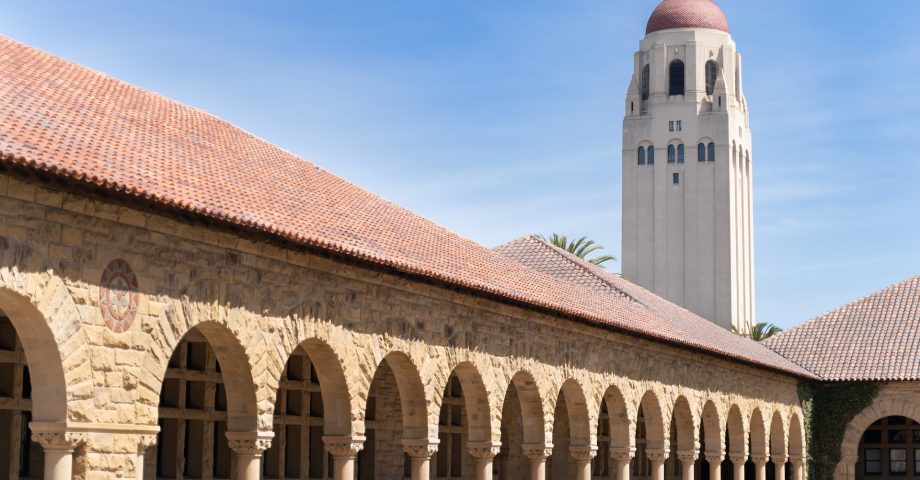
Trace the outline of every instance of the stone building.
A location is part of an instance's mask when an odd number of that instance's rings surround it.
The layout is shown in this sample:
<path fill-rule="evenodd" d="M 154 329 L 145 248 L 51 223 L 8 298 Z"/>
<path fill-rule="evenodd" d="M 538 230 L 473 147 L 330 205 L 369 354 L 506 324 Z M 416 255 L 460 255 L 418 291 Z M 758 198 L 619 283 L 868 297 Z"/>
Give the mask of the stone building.
<path fill-rule="evenodd" d="M 491 479 L 804 479 L 808 439 L 800 388 L 824 381 L 823 371 L 773 345 L 780 353 L 729 331 L 649 291 L 528 236 L 491 250 L 486 249 L 215 117 L 0 36 L 0 478 L 94 479 L 163 478 Z M 910 398 L 902 385 L 889 387 L 876 411 L 909 416 Z M 875 421 L 866 413 L 852 427 Z"/>

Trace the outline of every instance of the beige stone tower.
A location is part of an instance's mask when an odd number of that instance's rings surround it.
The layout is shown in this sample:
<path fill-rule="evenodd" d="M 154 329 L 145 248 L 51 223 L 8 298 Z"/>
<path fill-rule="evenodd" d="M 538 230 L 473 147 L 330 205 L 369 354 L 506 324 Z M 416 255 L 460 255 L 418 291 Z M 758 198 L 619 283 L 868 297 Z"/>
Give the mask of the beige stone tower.
<path fill-rule="evenodd" d="M 657 7 L 648 22 L 647 31 L 634 58 L 634 73 L 628 90 L 623 139 L 623 273 L 634 282 L 722 326 L 745 332 L 755 323 L 752 212 L 752 176 L 751 135 L 747 105 L 743 94 L 741 60 L 721 9 L 710 0 L 665 0 Z"/>

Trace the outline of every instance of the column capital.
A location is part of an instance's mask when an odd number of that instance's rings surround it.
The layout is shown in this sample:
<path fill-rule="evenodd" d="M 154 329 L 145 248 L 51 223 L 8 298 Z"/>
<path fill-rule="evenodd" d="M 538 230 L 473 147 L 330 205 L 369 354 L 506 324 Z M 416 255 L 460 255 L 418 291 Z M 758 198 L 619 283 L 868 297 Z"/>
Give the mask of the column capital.
<path fill-rule="evenodd" d="M 636 452 L 636 448 L 610 447 L 609 452 L 611 459 L 617 462 L 628 462 L 632 460 L 635 456 Z"/>
<path fill-rule="evenodd" d="M 596 457 L 598 451 L 598 447 L 594 446 L 571 446 L 569 449 L 572 458 L 578 461 L 582 461 L 589 462 Z"/>
<path fill-rule="evenodd" d="M 805 458 L 803 455 L 796 455 L 792 454 L 794 455 L 789 455 L 789 461 L 794 465 L 800 465 L 804 464 Z"/>
<path fill-rule="evenodd" d="M 748 458 L 746 454 L 740 453 L 730 453 L 729 458 L 734 465 L 741 465 L 745 464 Z"/>
<path fill-rule="evenodd" d="M 676 451 L 676 457 L 682 462 L 693 462 L 699 457 L 699 452 L 695 451 Z"/>
<path fill-rule="evenodd" d="M 646 455 L 649 460 L 653 462 L 664 462 L 669 456 L 670 452 L 666 449 L 646 449 Z"/>
<path fill-rule="evenodd" d="M 842 460 L 848 465 L 855 465 L 858 461 L 858 455 L 842 455 Z"/>
<path fill-rule="evenodd" d="M 765 455 L 757 454 L 751 454 L 750 457 L 751 461 L 757 465 L 757 466 L 761 466 L 766 464 L 769 458 Z"/>
<path fill-rule="evenodd" d="M 229 431 L 225 433 L 229 443 L 229 448 L 235 453 L 239 455 L 259 455 L 271 446 L 271 442 L 274 436 L 274 432 L 233 432 Z"/>
<path fill-rule="evenodd" d="M 524 456 L 533 461 L 542 461 L 551 456 L 553 451 L 553 444 L 549 443 L 545 444 L 526 444 L 522 445 L 522 448 Z"/>
<path fill-rule="evenodd" d="M 707 462 L 711 464 L 716 463 L 721 463 L 725 457 L 724 453 L 720 452 L 705 452 L 704 456 Z"/>
<path fill-rule="evenodd" d="M 486 441 L 488 442 L 468 442 L 467 445 L 471 456 L 476 459 L 482 459 L 491 460 L 500 453 L 501 442 Z"/>
<path fill-rule="evenodd" d="M 775 464 L 784 464 L 788 461 L 789 457 L 785 454 L 773 454 L 770 456 L 770 460 Z"/>
<path fill-rule="evenodd" d="M 33 432 L 31 436 L 31 440 L 39 444 L 46 451 L 54 450 L 63 451 L 72 451 L 76 449 L 87 442 L 87 435 L 83 433 L 60 431 L 56 432 L 50 431 L 41 431 L 37 432 Z"/>
<path fill-rule="evenodd" d="M 157 435 L 138 435 L 137 451 L 140 454 L 144 453 L 145 451 L 155 445 L 156 445 Z"/>
<path fill-rule="evenodd" d="M 330 453 L 334 457 L 355 457 L 363 448 L 367 437 L 361 436 L 323 436 L 322 439 L 326 451 Z"/>
<path fill-rule="evenodd" d="M 409 456 L 410 458 L 429 459 L 436 453 L 440 442 L 438 439 L 403 439 L 402 443 L 404 450 Z"/>

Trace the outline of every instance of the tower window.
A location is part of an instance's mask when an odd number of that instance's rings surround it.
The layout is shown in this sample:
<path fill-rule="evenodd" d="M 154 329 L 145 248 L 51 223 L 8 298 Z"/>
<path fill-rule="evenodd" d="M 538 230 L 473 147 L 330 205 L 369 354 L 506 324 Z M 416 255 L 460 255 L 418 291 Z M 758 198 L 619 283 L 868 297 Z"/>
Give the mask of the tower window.
<path fill-rule="evenodd" d="M 675 186 L 679 186 L 680 182 L 680 174 L 675 172 L 672 177 L 673 185 Z"/>
<path fill-rule="evenodd" d="M 713 95 L 718 76 L 720 70 L 720 66 L 717 62 L 713 60 L 709 60 L 706 64 L 705 68 L 706 80 L 706 91 L 707 95 Z"/>
<path fill-rule="evenodd" d="M 655 150 L 654 146 L 649 146 L 647 150 L 647 165 L 654 165 L 655 157 Z"/>
<path fill-rule="evenodd" d="M 675 126 L 674 121 L 670 121 L 668 122 L 669 132 L 674 132 Z"/>
<path fill-rule="evenodd" d="M 638 149 L 638 165 L 642 166 L 646 164 L 646 150 L 644 147 L 640 146 Z"/>
<path fill-rule="evenodd" d="M 708 161 L 711 162 L 715 162 L 716 158 L 715 145 L 714 143 L 709 143 L 708 146 Z"/>
<path fill-rule="evenodd" d="M 685 149 L 683 144 L 679 144 L 677 147 L 677 163 L 681 164 L 685 163 Z"/>
<path fill-rule="evenodd" d="M 683 62 L 679 60 L 675 60 L 670 63 L 669 70 L 669 95 L 673 96 L 678 95 L 685 95 L 685 66 Z"/>
<path fill-rule="evenodd" d="M 648 100 L 650 96 L 650 65 L 645 65 L 642 70 L 640 87 L 641 93 L 641 99 L 644 101 Z"/>
<path fill-rule="evenodd" d="M 681 120 L 677 120 L 676 123 L 675 128 L 676 126 L 676 131 L 680 132 L 681 130 L 682 132 L 682 122 Z"/>
<path fill-rule="evenodd" d="M 674 145 L 669 145 L 668 148 L 668 156 L 667 163 L 670 164 L 674 164 L 676 160 L 676 150 Z"/>
<path fill-rule="evenodd" d="M 698 143 L 698 162 L 705 162 L 706 160 L 706 145 L 702 143 Z"/>

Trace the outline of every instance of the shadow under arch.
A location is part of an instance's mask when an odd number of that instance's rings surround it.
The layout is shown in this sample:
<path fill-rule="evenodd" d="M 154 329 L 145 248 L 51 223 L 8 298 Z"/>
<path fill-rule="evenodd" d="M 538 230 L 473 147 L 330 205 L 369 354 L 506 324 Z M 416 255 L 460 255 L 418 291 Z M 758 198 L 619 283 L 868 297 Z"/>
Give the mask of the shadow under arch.
<path fill-rule="evenodd" d="M 560 389 L 559 397 L 564 400 L 568 416 L 568 420 L 570 432 L 570 445 L 573 447 L 586 447 L 591 446 L 592 442 L 590 424 L 590 418 L 585 394 L 583 389 L 579 382 L 573 379 L 568 379 L 563 384 Z"/>
<path fill-rule="evenodd" d="M 748 451 L 748 444 L 745 432 L 744 419 L 738 406 L 734 404 L 729 409 L 726 425 L 726 429 L 728 441 L 726 446 L 730 455 L 747 457 Z"/>
<path fill-rule="evenodd" d="M 703 427 L 703 438 L 701 439 L 705 444 L 705 449 L 704 453 L 715 454 L 722 454 L 724 449 L 723 424 L 717 408 L 715 404 L 712 400 L 707 400 L 702 411 L 701 423 Z"/>
<path fill-rule="evenodd" d="M 523 443 L 528 444 L 543 444 L 547 441 L 546 436 L 545 416 L 542 399 L 536 382 L 533 376 L 527 371 L 520 371 L 512 377 L 509 388 L 512 384 L 517 391 L 523 426 Z"/>
<path fill-rule="evenodd" d="M 789 422 L 788 437 L 788 452 L 791 458 L 792 456 L 802 458 L 805 454 L 805 445 L 802 424 L 799 415 L 795 413 L 791 415 Z"/>
<path fill-rule="evenodd" d="M 639 404 L 642 409 L 645 425 L 647 451 L 667 452 L 668 446 L 666 442 L 664 418 L 661 404 L 657 396 L 653 391 L 649 390 L 643 396 Z"/>
<path fill-rule="evenodd" d="M 610 386 L 605 392 L 602 400 L 607 408 L 609 427 L 610 448 L 615 449 L 619 452 L 628 452 L 634 448 L 633 436 L 630 427 L 630 420 L 625 399 L 617 386 Z"/>
<path fill-rule="evenodd" d="M 755 408 L 751 413 L 750 422 L 750 453 L 751 457 L 758 456 L 766 457 L 768 454 L 767 447 L 768 441 L 765 421 L 762 413 L 759 408 Z"/>
<path fill-rule="evenodd" d="M 342 361 L 333 349 L 323 340 L 316 338 L 311 338 L 301 342 L 298 346 L 308 355 L 320 383 L 320 394 L 323 401 L 323 435 L 328 436 L 352 436 L 352 398 L 349 391 Z"/>
<path fill-rule="evenodd" d="M 423 385 L 419 371 L 408 355 L 402 352 L 395 351 L 387 354 L 377 367 L 378 372 L 384 363 L 389 367 L 394 376 L 399 396 L 402 416 L 403 439 L 428 439 L 429 432 L 428 423 L 428 407 Z"/>
<path fill-rule="evenodd" d="M 478 368 L 470 362 L 461 362 L 453 368 L 452 373 L 457 376 L 461 385 L 466 413 L 468 436 L 470 442 L 492 442 L 492 411 L 488 392 Z"/>
<path fill-rule="evenodd" d="M 37 423 L 67 423 L 67 384 L 63 367 L 63 360 L 50 325 L 43 314 L 36 308 L 28 298 L 6 288 L 0 288 L 0 309 L 9 319 L 15 329 L 23 348 L 30 372 L 32 393 L 32 422 Z"/>
<path fill-rule="evenodd" d="M 672 421 L 676 429 L 676 437 L 677 445 L 672 447 L 672 449 L 676 448 L 676 452 L 693 453 L 697 450 L 696 445 L 697 441 L 695 424 L 692 411 L 688 400 L 684 396 L 680 396 L 675 400 L 672 416 Z"/>
<path fill-rule="evenodd" d="M 782 417 L 779 411 L 774 411 L 771 421 L 769 436 L 769 452 L 772 459 L 781 458 L 785 464 L 785 458 L 787 454 L 786 446 L 785 427 Z"/>

